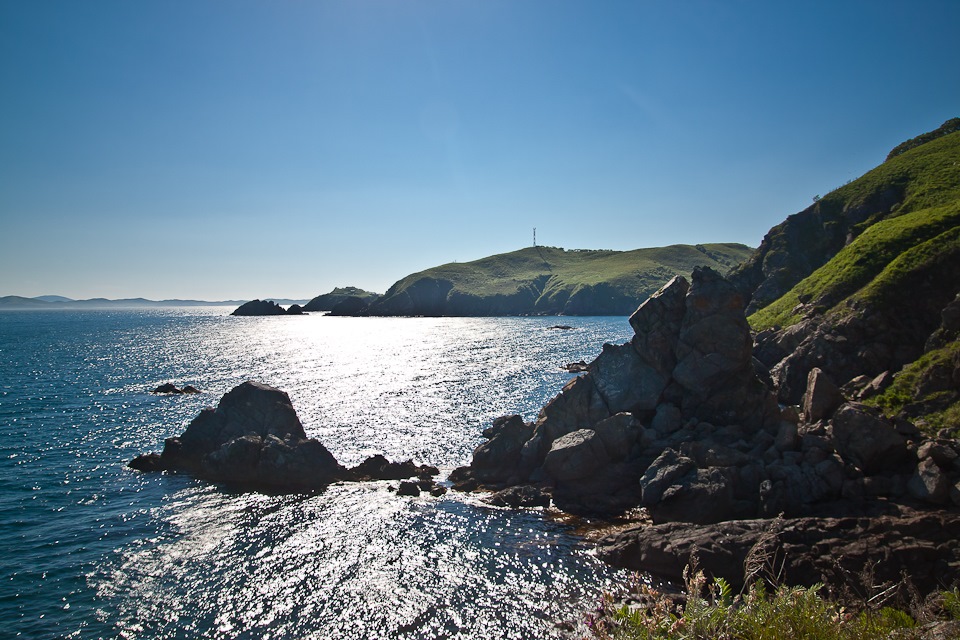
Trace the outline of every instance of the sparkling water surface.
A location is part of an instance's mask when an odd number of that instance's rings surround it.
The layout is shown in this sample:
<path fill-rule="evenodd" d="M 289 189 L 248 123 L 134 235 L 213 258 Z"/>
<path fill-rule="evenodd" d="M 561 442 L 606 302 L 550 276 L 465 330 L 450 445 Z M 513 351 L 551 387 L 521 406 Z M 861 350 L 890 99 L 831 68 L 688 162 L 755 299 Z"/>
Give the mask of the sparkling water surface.
<path fill-rule="evenodd" d="M 567 526 L 539 510 L 521 511 L 491 508 L 472 495 L 411 498 L 395 496 L 388 482 L 343 483 L 312 494 L 276 495 L 235 491 L 181 475 L 141 474 L 124 466 L 136 454 L 160 450 L 164 438 L 178 434 L 204 406 L 215 405 L 223 393 L 249 378 L 287 391 L 309 435 L 320 439 L 344 465 L 354 465 L 373 453 L 440 466 L 443 478 L 453 467 L 468 463 L 484 427 L 500 414 L 519 413 L 530 420 L 571 376 L 559 367 L 566 362 L 595 358 L 604 342 L 622 343 L 632 334 L 626 318 L 562 318 L 571 330 L 551 329 L 558 318 L 336 318 L 319 316 L 236 318 L 223 308 L 157 310 L 0 312 L 0 636 L 39 638 L 545 638 L 562 636 L 558 622 L 578 623 L 602 591 L 623 577 L 594 558 Z M 197 386 L 205 393 L 195 396 L 155 396 L 149 390 L 167 381 Z"/>

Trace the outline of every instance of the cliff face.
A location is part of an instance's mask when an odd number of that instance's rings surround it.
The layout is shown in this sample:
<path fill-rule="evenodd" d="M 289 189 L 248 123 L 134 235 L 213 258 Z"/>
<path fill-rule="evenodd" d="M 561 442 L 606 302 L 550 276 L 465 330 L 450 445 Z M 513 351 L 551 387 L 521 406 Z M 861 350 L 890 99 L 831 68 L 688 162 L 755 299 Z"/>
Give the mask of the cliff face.
<path fill-rule="evenodd" d="M 532 247 L 471 262 L 447 264 L 410 275 L 394 284 L 385 294 L 362 312 L 369 315 L 480 316 L 517 315 L 628 315 L 646 298 L 677 273 L 688 274 L 697 267 L 704 266 L 725 272 L 750 254 L 750 248 L 736 244 L 686 245 L 628 251 L 569 251 L 548 247 Z"/>

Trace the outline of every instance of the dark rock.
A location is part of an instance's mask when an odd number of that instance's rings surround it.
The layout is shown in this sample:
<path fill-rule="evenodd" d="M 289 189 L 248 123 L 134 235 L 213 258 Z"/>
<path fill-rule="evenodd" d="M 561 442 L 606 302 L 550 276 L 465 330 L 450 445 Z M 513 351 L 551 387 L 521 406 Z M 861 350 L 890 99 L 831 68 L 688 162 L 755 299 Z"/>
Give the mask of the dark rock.
<path fill-rule="evenodd" d="M 595 424 L 593 430 L 602 443 L 610 460 L 619 461 L 628 457 L 634 444 L 640 438 L 643 428 L 631 413 L 619 413 Z"/>
<path fill-rule="evenodd" d="M 418 466 L 411 459 L 404 462 L 391 462 L 382 455 L 378 454 L 368 458 L 356 466 L 350 469 L 351 474 L 358 480 L 399 480 L 424 475 L 428 476 L 436 475 L 440 472 L 434 467 Z"/>
<path fill-rule="evenodd" d="M 553 325 L 555 326 L 548 327 L 548 329 L 561 330 L 570 330 L 574 327 L 567 325 Z"/>
<path fill-rule="evenodd" d="M 287 394 L 277 389 L 254 382 L 245 382 L 224 395 L 216 408 L 203 409 L 181 435 L 166 439 L 162 455 L 150 454 L 136 458 L 128 465 L 142 471 L 181 470 L 208 479 L 249 488 L 273 491 L 295 491 L 319 489 L 335 481 L 378 478 L 425 477 L 439 473 L 435 467 L 418 466 L 409 461 L 397 464 L 376 455 L 353 470 L 344 469 L 318 440 L 308 439 Z"/>
<path fill-rule="evenodd" d="M 640 485 L 642 492 L 642 506 L 650 507 L 658 503 L 667 489 L 695 469 L 695 462 L 691 459 L 680 455 L 672 449 L 665 449 L 647 469 L 640 481 Z"/>
<path fill-rule="evenodd" d="M 919 463 L 913 475 L 909 481 L 907 487 L 911 495 L 920 501 L 936 504 L 947 504 L 950 500 L 950 483 L 947 477 L 932 458 L 924 458 Z"/>
<path fill-rule="evenodd" d="M 349 286 L 347 287 L 338 287 L 329 293 L 320 295 L 310 300 L 307 304 L 303 306 L 303 311 L 330 311 L 339 303 L 349 297 L 356 297 L 371 302 L 380 296 L 375 293 L 363 290 L 356 287 Z"/>
<path fill-rule="evenodd" d="M 676 365 L 675 349 L 686 309 L 685 298 L 689 291 L 689 283 L 681 276 L 676 276 L 644 302 L 640 306 L 631 316 L 629 321 L 635 333 L 631 342 L 639 355 L 662 376 L 668 377 Z"/>
<path fill-rule="evenodd" d="M 529 485 L 520 485 L 505 489 L 495 493 L 485 501 L 494 506 L 504 507 L 508 506 L 517 508 L 522 507 L 549 507 L 551 500 L 550 495 L 539 488 Z"/>
<path fill-rule="evenodd" d="M 175 385 L 171 383 L 164 383 L 151 391 L 151 393 L 160 394 L 180 394 L 184 392 Z"/>
<path fill-rule="evenodd" d="M 534 433 L 534 426 L 524 422 L 519 415 L 501 417 L 494 421 L 493 427 L 484 434 L 489 433 L 490 440 L 478 446 L 474 452 L 471 466 L 472 476 L 482 483 L 495 484 L 521 480 L 523 475 L 520 466 L 522 452 L 525 445 Z"/>
<path fill-rule="evenodd" d="M 745 583 L 767 575 L 764 571 L 779 573 L 785 584 L 809 586 L 826 581 L 834 585 L 858 587 L 865 594 L 882 582 L 907 586 L 901 578 L 906 574 L 911 584 L 925 594 L 955 582 L 960 568 L 960 515 L 939 512 L 902 516 L 745 520 L 706 525 L 671 523 L 634 528 L 601 540 L 598 556 L 616 566 L 636 571 L 650 572 L 668 580 L 683 581 L 683 571 L 695 552 L 699 568 L 711 575 L 725 578 L 737 589 Z M 868 575 L 876 582 L 866 585 L 854 582 Z"/>
<path fill-rule="evenodd" d="M 129 462 L 127 466 L 139 471 L 154 472 L 166 470 L 166 467 L 159 453 L 150 453 L 144 455 L 138 456 Z"/>
<path fill-rule="evenodd" d="M 880 414 L 877 410 L 858 403 L 846 403 L 835 412 L 833 420 L 833 433 L 837 442 L 837 449 L 841 456 L 855 464 L 868 475 L 891 470 L 908 459 L 908 453 L 904 437 L 898 433 L 894 425 Z"/>
<path fill-rule="evenodd" d="M 181 390 L 181 394 L 198 394 L 202 392 L 191 385 L 185 385 Z"/>
<path fill-rule="evenodd" d="M 583 373 L 589 371 L 589 365 L 583 360 L 579 360 L 581 361 L 568 363 L 563 366 L 565 370 L 571 373 Z"/>
<path fill-rule="evenodd" d="M 296 304 L 291 304 L 286 311 L 286 315 L 304 315 L 304 309 L 300 305 Z"/>
<path fill-rule="evenodd" d="M 267 316 L 286 315 L 289 313 L 279 305 L 272 301 L 255 299 L 255 300 L 245 303 L 232 312 L 231 315 L 238 316 Z"/>
<path fill-rule="evenodd" d="M 803 412 L 807 422 L 814 422 L 831 416 L 834 410 L 845 401 L 840 390 L 826 374 L 820 368 L 813 368 L 808 375 L 806 392 L 803 399 Z"/>
<path fill-rule="evenodd" d="M 648 508 L 655 523 L 676 522 L 687 522 L 703 524 L 719 522 L 736 518 L 749 517 L 754 516 L 755 506 L 748 502 L 735 500 L 731 468 L 712 467 L 707 469 L 697 469 L 685 476 L 665 490 L 660 500 Z"/>
<path fill-rule="evenodd" d="M 593 474 L 611 460 L 603 443 L 594 430 L 586 429 L 581 429 L 562 436 L 555 440 L 545 458 L 543 465 L 544 470 L 548 476 L 557 482 L 563 482 L 585 478 Z"/>
<path fill-rule="evenodd" d="M 655 409 L 669 381 L 669 377 L 644 361 L 634 348 L 629 344 L 617 346 L 604 344 L 601 354 L 590 366 L 593 381 L 605 404 L 610 413 L 617 413 L 631 411 L 651 411 Z"/>
<path fill-rule="evenodd" d="M 415 497 L 420 496 L 421 490 L 417 483 L 408 481 L 401 481 L 397 490 L 397 495 Z"/>
<path fill-rule="evenodd" d="M 354 316 L 363 315 L 367 310 L 370 304 L 370 300 L 357 296 L 350 296 L 335 304 L 328 315 L 335 316 Z"/>

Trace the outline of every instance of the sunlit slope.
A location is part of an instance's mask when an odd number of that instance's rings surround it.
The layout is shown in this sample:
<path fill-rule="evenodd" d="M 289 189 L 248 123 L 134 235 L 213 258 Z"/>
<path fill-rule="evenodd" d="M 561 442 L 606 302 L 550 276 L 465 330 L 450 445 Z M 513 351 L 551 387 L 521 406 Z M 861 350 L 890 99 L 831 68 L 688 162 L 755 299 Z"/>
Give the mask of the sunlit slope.
<path fill-rule="evenodd" d="M 960 198 L 960 120 L 955 118 L 937 129 L 898 146 L 885 162 L 861 177 L 827 194 L 805 210 L 791 216 L 768 232 L 756 253 L 732 274 L 732 278 L 743 291 L 752 298 L 748 314 L 778 304 L 753 320 L 757 328 L 790 321 L 783 313 L 788 300 L 777 302 L 785 294 L 820 307 L 830 306 L 863 286 L 904 249 L 929 238 L 927 232 L 956 223 L 941 218 L 951 215 L 946 210 Z M 894 219 L 916 213 L 913 219 L 873 230 L 867 242 L 856 244 L 862 235 L 882 221 Z M 924 217 L 936 218 L 924 231 Z M 837 257 L 839 262 L 826 265 Z"/>
<path fill-rule="evenodd" d="M 627 251 L 571 250 L 549 247 L 531 247 L 466 263 L 450 263 L 409 275 L 396 283 L 367 310 L 372 315 L 482 316 L 539 314 L 596 315 L 625 315 L 630 313 L 648 296 L 676 274 L 688 275 L 696 266 L 708 266 L 725 273 L 752 253 L 752 249 L 744 245 L 730 244 L 683 245 Z"/>
<path fill-rule="evenodd" d="M 911 273 L 949 260 L 958 249 L 957 230 L 960 226 L 960 132 L 955 132 L 896 155 L 861 178 L 825 196 L 821 201 L 829 209 L 845 212 L 858 211 L 857 217 L 864 220 L 849 227 L 847 243 L 822 265 L 776 300 L 762 307 L 750 317 L 752 326 L 759 330 L 777 326 L 791 326 L 806 316 L 849 310 L 867 301 L 879 302 L 893 295 L 910 295 L 906 286 Z M 897 202 L 871 210 L 863 205 L 881 198 L 876 194 L 888 194 L 885 199 L 898 195 Z"/>

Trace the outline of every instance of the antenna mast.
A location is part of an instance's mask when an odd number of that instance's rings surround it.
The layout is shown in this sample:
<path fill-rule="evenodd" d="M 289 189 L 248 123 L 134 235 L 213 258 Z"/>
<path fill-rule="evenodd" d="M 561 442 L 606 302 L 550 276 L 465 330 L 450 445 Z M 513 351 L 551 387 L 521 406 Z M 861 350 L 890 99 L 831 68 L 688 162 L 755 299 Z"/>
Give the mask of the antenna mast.
<path fill-rule="evenodd" d="M 534 227 L 533 230 L 533 247 L 535 247 L 537 246 L 536 239 L 536 227 Z"/>

